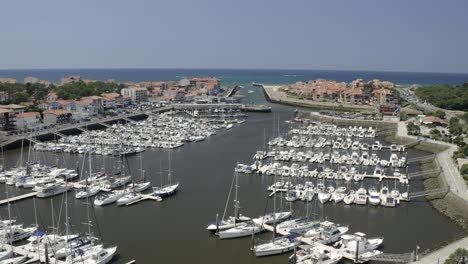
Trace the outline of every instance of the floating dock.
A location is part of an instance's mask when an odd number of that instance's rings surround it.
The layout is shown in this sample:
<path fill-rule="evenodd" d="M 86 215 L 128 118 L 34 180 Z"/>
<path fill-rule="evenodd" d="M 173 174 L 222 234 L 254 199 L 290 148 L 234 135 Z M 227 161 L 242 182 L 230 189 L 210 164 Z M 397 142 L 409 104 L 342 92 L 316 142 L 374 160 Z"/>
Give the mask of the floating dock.
<path fill-rule="evenodd" d="M 126 204 L 126 206 L 129 206 L 138 203 L 142 201 L 148 200 L 152 200 L 160 202 L 163 200 L 161 197 L 147 194 L 142 194 L 142 196 L 141 198 L 137 200 Z"/>
<path fill-rule="evenodd" d="M 22 200 L 33 197 L 37 195 L 37 192 L 31 192 L 29 193 L 28 193 L 21 195 L 5 199 L 0 201 L 0 205 L 4 205 L 5 204 L 14 202 Z"/>
<path fill-rule="evenodd" d="M 300 242 L 311 246 L 316 247 L 324 251 L 327 251 L 336 254 L 340 254 L 345 258 L 351 260 L 355 262 L 364 262 L 366 261 L 360 260 L 356 261 L 356 257 L 355 254 L 351 254 L 347 252 L 344 250 L 337 249 L 331 246 L 326 245 L 319 243 L 316 239 L 299 236 L 295 240 L 299 241 Z M 253 219 L 253 221 L 256 225 L 263 226 L 263 229 L 272 232 L 274 231 L 274 227 L 271 225 L 266 224 L 262 224 L 262 218 L 257 218 L 259 219 Z M 285 236 L 291 235 L 291 233 L 290 233 L 284 229 L 278 228 L 276 228 L 276 233 L 280 235 Z"/>

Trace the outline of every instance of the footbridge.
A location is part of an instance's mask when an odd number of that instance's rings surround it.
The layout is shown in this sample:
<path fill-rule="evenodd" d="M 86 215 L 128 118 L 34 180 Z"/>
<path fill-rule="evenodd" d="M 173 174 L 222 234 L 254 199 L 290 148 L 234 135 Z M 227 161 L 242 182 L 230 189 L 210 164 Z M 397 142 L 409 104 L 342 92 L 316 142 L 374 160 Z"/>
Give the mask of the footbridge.
<path fill-rule="evenodd" d="M 412 253 L 408 253 L 396 254 L 386 253 L 363 259 L 363 260 L 368 261 L 378 261 L 383 262 L 402 263 L 408 263 L 414 260 L 415 256 L 414 252 L 410 252 Z"/>
<path fill-rule="evenodd" d="M 449 191 L 450 193 L 450 187 L 446 187 L 448 188 L 442 188 L 426 190 L 418 192 L 410 193 L 409 194 L 409 199 L 421 197 L 425 197 L 430 195 L 447 194 Z"/>
<path fill-rule="evenodd" d="M 436 169 L 435 169 L 420 171 L 408 174 L 408 179 L 411 179 L 421 177 L 425 177 L 429 175 L 438 176 L 442 171 L 441 167 Z"/>
<path fill-rule="evenodd" d="M 431 160 L 435 160 L 433 159 L 437 156 L 434 154 L 430 154 L 432 155 L 429 155 L 418 157 L 408 159 L 407 162 L 408 164 L 411 163 L 424 161 Z"/>

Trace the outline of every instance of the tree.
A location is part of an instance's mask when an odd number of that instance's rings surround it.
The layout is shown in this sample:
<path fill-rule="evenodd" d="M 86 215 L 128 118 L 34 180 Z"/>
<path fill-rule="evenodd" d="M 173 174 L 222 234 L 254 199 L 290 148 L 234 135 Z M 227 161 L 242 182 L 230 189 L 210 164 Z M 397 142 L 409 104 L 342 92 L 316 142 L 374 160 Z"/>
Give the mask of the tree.
<path fill-rule="evenodd" d="M 443 109 L 456 110 L 468 111 L 468 90 L 466 84 L 453 86 L 451 85 L 438 85 L 424 86 L 420 87 L 416 90 L 416 94 L 419 98 L 432 104 Z"/>
<path fill-rule="evenodd" d="M 13 94 L 12 99 L 12 103 L 17 104 L 28 101 L 28 97 L 27 94 L 20 92 Z"/>
<path fill-rule="evenodd" d="M 459 248 L 449 256 L 449 258 L 443 263 L 446 264 L 455 264 L 466 263 L 468 260 L 468 250 L 463 248 Z"/>
<path fill-rule="evenodd" d="M 465 112 L 463 115 L 462 119 L 466 122 L 468 122 L 468 112 Z"/>
<path fill-rule="evenodd" d="M 441 110 L 436 110 L 438 111 L 435 111 L 433 115 L 442 119 L 444 119 L 446 114 L 445 113 L 445 112 Z"/>

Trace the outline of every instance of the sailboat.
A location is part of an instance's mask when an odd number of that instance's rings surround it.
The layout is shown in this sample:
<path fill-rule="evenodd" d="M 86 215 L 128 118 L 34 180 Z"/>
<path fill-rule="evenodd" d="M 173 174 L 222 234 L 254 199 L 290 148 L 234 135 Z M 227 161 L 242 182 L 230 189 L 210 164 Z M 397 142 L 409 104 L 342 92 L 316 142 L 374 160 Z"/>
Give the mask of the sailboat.
<path fill-rule="evenodd" d="M 256 245 L 253 249 L 257 257 L 275 255 L 285 253 L 291 251 L 296 247 L 296 243 L 295 238 L 300 236 L 297 234 L 293 234 L 285 237 L 275 238 L 276 234 L 276 223 L 277 225 L 276 216 L 276 194 L 273 198 L 273 214 L 274 218 L 273 225 L 273 236 L 271 241 L 267 243 Z"/>
<path fill-rule="evenodd" d="M 142 154 L 139 154 L 140 158 L 140 167 L 141 175 L 143 182 L 138 183 L 134 182 L 128 185 L 129 189 L 133 190 L 135 192 L 142 192 L 146 190 L 151 186 L 151 182 L 146 182 L 145 179 L 145 172 L 143 169 Z"/>
<path fill-rule="evenodd" d="M 226 204 L 223 216 L 221 221 L 218 221 L 214 223 L 212 223 L 207 226 L 207 230 L 213 233 L 225 230 L 236 227 L 236 224 L 243 222 L 249 221 L 252 219 L 251 218 L 243 216 L 239 213 L 240 205 L 240 203 L 238 199 L 238 174 L 239 173 L 235 172 L 233 180 L 233 183 L 235 183 L 235 188 L 234 211 L 234 216 L 232 216 L 226 219 L 224 219 L 228 203 L 229 203 L 232 186 L 231 184 L 231 187 Z"/>
<path fill-rule="evenodd" d="M 88 226 L 88 233 L 85 239 L 90 239 L 90 244 L 85 241 L 78 246 L 76 242 L 74 246 L 71 242 L 64 253 L 67 255 L 65 262 L 70 264 L 75 263 L 98 264 L 105 264 L 111 261 L 117 250 L 117 247 L 104 248 L 102 244 L 95 245 L 94 242 L 96 239 L 93 235 L 91 229 L 92 224 L 90 219 L 89 206 L 89 198 L 88 196 L 86 205 L 87 219 L 87 223 L 84 224 Z"/>
<path fill-rule="evenodd" d="M 89 184 L 88 179 L 88 177 L 86 177 L 85 186 L 86 184 L 85 188 L 80 191 L 76 193 L 75 197 L 78 199 L 80 199 L 94 196 L 100 192 L 101 188 L 97 186 L 93 186 Z M 88 152 L 88 161 L 90 165 L 89 166 L 89 178 L 93 177 L 92 176 L 92 174 L 91 167 L 92 169 L 91 162 L 91 153 Z"/>
<path fill-rule="evenodd" d="M 180 183 L 178 182 L 177 182 L 174 184 L 172 184 L 171 171 L 171 165 L 170 152 L 168 152 L 169 157 L 169 161 L 168 180 L 168 184 L 163 186 L 162 184 L 160 187 L 153 187 L 153 195 L 156 196 L 163 198 L 166 197 L 171 196 L 175 194 Z"/>

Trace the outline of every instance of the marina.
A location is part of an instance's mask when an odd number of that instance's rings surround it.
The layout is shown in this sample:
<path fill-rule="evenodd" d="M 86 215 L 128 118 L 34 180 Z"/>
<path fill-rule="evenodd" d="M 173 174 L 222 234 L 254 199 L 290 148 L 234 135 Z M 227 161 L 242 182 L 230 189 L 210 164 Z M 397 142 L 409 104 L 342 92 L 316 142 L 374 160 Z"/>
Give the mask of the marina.
<path fill-rule="evenodd" d="M 167 148 L 172 149 L 180 147 L 189 142 L 199 142 L 215 134 L 221 129 L 230 129 L 235 125 L 245 123 L 244 119 L 235 119 L 231 120 L 221 119 L 198 119 L 190 117 L 177 115 L 174 113 L 166 113 L 158 116 L 151 116 L 147 119 L 141 121 L 122 124 L 115 124 L 103 130 L 97 130 L 84 132 L 76 136 L 63 136 L 56 142 L 38 143 L 34 145 L 34 149 L 40 151 L 62 152 L 69 153 L 77 153 L 81 154 L 90 152 L 97 155 L 112 155 L 114 156 L 135 154 L 144 151 L 148 148 Z"/>
<path fill-rule="evenodd" d="M 374 136 L 359 133 L 335 135 L 330 133 L 302 134 L 305 130 L 293 124 L 292 108 L 274 105 L 275 116 L 251 112 L 245 123 L 234 123 L 231 129 L 224 127 L 216 129 L 216 133 L 199 141 L 182 141 L 184 145 L 177 148 L 156 147 L 141 145 L 141 136 L 146 132 L 136 132 L 138 127 L 147 127 L 147 134 L 154 135 L 162 129 L 139 120 L 110 124 L 101 130 L 86 129 L 78 134 L 60 133 L 50 141 L 42 143 L 51 150 L 34 150 L 34 143 L 29 147 L 28 136 L 24 137 L 25 148 L 5 151 L 5 172 L 19 166 L 18 160 L 23 156 L 23 163 L 37 163 L 73 171 L 80 176 L 65 181 L 71 186 L 69 191 L 47 198 L 34 197 L 29 189 L 6 184 L 0 187 L 8 189 L 8 197 L 32 196 L 10 203 L 12 217 L 26 229 L 35 225 L 36 211 L 39 231 L 45 231 L 51 238 L 54 230 L 66 238 L 65 204 L 69 204 L 70 234 L 88 234 L 87 206 L 92 220 L 91 231 L 98 236 L 105 249 L 118 246 L 112 263 L 152 263 L 156 258 L 177 263 L 191 261 L 195 257 L 208 263 L 286 263 L 296 254 L 297 258 L 341 258 L 339 263 L 353 262 L 357 258 L 336 243 L 325 245 L 310 237 L 297 236 L 296 231 L 328 221 L 350 230 L 341 238 L 353 248 L 359 232 L 369 241 L 384 237 L 384 248 L 378 248 L 380 260 L 388 259 L 392 256 L 402 262 L 409 259 L 416 245 L 426 249 L 455 235 L 459 229 L 432 209 L 423 197 L 412 198 L 411 194 L 424 192 L 419 175 L 425 173 L 419 167 L 419 159 L 432 157 L 427 153 L 415 150 L 403 145 L 387 143 L 374 127 Z M 246 222 L 244 238 L 220 240 L 205 230 L 206 225 L 218 212 L 221 219 L 234 169 L 241 165 L 238 161 L 247 164 L 239 167 L 252 172 L 238 172 L 239 222 Z M 127 187 L 107 188 L 118 184 L 107 181 L 100 187 L 97 195 L 126 190 L 130 185 L 151 182 L 151 187 L 139 195 L 128 194 L 128 203 L 100 206 L 94 204 L 95 196 L 81 198 L 75 197 L 82 191 L 84 196 L 94 193 L 96 182 L 92 179 L 101 173 L 103 178 L 113 177 L 117 179 L 133 176 Z M 397 182 L 400 203 L 393 208 L 382 204 L 375 206 L 370 203 L 372 186 L 379 194 L 386 185 L 391 192 Z M 265 218 L 270 220 L 248 226 L 250 220 L 274 211 L 272 207 L 273 196 L 277 198 L 276 211 L 290 216 L 277 224 L 277 233 L 272 241 L 274 217 Z M 346 193 L 364 188 L 366 193 L 367 206 L 345 204 L 344 198 L 337 193 L 345 187 Z M 165 198 L 154 196 L 152 187 L 164 187 L 173 185 L 180 182 L 178 194 Z M 335 189 L 330 195 L 315 193 L 310 201 L 304 196 L 310 181 L 314 189 L 323 185 L 325 191 L 330 185 Z M 260 257 L 250 248 L 263 245 L 258 254 L 270 252 L 271 245 L 288 251 L 273 257 Z M 210 119 L 215 117 L 193 117 L 194 112 L 174 115 L 184 121 L 198 123 L 194 119 Z M 308 218 L 312 223 L 299 222 L 289 227 L 293 232 L 285 232 L 289 220 Z M 120 152 L 120 145 L 124 148 L 144 148 L 144 151 L 131 153 Z M 109 147 L 116 148 L 117 154 L 102 155 L 98 151 Z M 379 258 L 361 254 L 356 260 L 374 262 Z M 229 205 L 224 222 L 229 227 L 229 215 L 234 216 Z M 175 228 L 179 234 L 189 234 L 184 240 L 174 238 Z M 293 188 L 298 191 L 299 197 L 293 203 L 294 195 L 287 195 Z M 66 152 L 65 148 L 83 147 L 84 151 Z M 345 180 L 354 168 L 360 176 Z M 188 250 L 188 254 L 174 254 L 175 248 Z M 318 195 L 333 198 L 322 204 Z M 352 163 L 353 152 L 359 154 L 358 163 Z M 365 151 L 369 154 L 368 163 L 360 158 Z M 385 172 L 379 176 L 373 175 L 377 167 Z M 172 185 L 167 178 L 167 170 L 172 171 Z M 370 158 L 373 153 L 378 159 L 371 165 Z M 18 251 L 25 253 L 20 244 L 14 244 Z M 253 97 L 262 96 L 259 92 L 247 94 Z M 401 241 L 400 232 L 410 235 Z M 184 217 L 187 213 L 194 216 L 189 221 Z M 278 187 L 281 182 L 284 186 L 272 192 L 272 187 Z M 392 153 L 399 159 L 391 163 Z M 334 142 L 341 142 L 341 146 L 333 148 Z M 340 153 L 331 162 L 334 151 Z M 277 145 L 267 144 L 277 138 Z M 376 141 L 380 142 L 373 151 L 372 146 Z M 222 122 L 209 122 L 218 127 Z M 0 193 L 0 199 L 8 199 L 5 195 Z M 241 118 L 224 116 L 228 120 Z M 52 150 L 57 145 L 63 145 L 60 149 Z M 394 172 L 399 170 L 400 176 L 395 177 Z M 400 196 L 408 192 L 408 199 Z M 252 230 L 256 233 L 252 244 Z M 145 238 L 151 243 L 140 243 Z M 67 193 L 68 203 L 63 202 Z M 34 254 L 28 254 L 34 261 Z M 8 202 L 1 206 L 6 209 Z M 82 139 L 76 140 L 83 133 Z M 72 139 L 76 142 L 65 142 Z"/>

